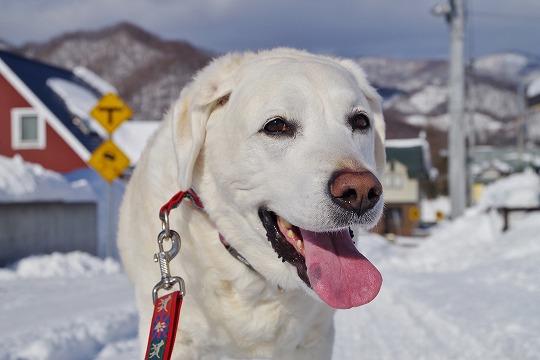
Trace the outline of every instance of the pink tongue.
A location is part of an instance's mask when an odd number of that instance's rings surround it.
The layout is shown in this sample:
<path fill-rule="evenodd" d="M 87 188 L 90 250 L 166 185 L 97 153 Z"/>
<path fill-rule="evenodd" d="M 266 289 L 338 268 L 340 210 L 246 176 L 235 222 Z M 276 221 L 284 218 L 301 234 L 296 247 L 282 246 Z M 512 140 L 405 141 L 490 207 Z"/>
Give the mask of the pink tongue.
<path fill-rule="evenodd" d="M 313 289 L 324 302 L 335 308 L 346 309 L 366 304 L 375 298 L 379 291 L 382 283 L 382 277 L 380 273 L 355 247 L 347 229 L 332 233 L 316 233 L 300 229 L 304 242 L 306 264 L 308 277 Z"/>

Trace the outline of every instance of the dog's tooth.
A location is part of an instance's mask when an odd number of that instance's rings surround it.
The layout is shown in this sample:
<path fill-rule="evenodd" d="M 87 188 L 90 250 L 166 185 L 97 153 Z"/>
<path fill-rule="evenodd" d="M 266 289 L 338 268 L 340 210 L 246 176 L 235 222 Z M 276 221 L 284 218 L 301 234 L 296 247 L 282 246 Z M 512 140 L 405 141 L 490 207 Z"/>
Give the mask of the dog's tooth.
<path fill-rule="evenodd" d="M 285 228 L 288 229 L 292 229 L 292 224 L 290 223 L 286 220 L 281 217 L 279 217 L 280 224 Z"/>
<path fill-rule="evenodd" d="M 296 238 L 295 237 L 295 235 L 292 229 L 289 229 L 287 232 L 287 236 L 292 239 Z"/>
<path fill-rule="evenodd" d="M 302 240 L 298 239 L 296 243 L 298 249 L 303 251 L 304 249 L 304 244 Z"/>

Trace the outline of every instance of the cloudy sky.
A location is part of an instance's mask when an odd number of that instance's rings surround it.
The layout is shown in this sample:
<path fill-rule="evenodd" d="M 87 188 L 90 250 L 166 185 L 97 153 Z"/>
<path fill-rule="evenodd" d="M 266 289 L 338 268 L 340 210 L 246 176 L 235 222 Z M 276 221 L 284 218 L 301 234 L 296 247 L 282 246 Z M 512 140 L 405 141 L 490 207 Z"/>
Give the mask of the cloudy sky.
<path fill-rule="evenodd" d="M 317 52 L 331 53 L 344 56 L 385 56 L 401 58 L 445 58 L 448 54 L 448 28 L 444 19 L 431 16 L 431 10 L 437 3 L 445 3 L 449 0 L 1 0 L 0 21 L 0 39 L 15 45 L 31 42 L 42 42 L 67 31 L 99 29 L 123 21 L 130 21 L 163 38 L 187 40 L 197 46 L 218 52 L 286 46 L 293 46 Z M 540 0 L 463 0 L 467 3 L 468 13 L 466 53 L 471 57 L 509 50 L 518 50 L 540 55 Z"/>

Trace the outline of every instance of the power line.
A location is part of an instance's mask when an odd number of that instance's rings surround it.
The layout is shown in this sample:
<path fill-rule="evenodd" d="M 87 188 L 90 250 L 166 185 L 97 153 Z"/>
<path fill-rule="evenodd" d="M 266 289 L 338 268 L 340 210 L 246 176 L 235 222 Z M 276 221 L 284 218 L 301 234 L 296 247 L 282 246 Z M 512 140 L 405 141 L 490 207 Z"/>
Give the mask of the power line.
<path fill-rule="evenodd" d="M 512 22 L 517 21 L 530 23 L 536 25 L 540 24 L 540 15 L 534 15 L 530 16 L 524 15 L 518 15 L 499 13 L 495 12 L 483 11 L 471 11 L 468 16 L 497 19 L 504 20 Z"/>

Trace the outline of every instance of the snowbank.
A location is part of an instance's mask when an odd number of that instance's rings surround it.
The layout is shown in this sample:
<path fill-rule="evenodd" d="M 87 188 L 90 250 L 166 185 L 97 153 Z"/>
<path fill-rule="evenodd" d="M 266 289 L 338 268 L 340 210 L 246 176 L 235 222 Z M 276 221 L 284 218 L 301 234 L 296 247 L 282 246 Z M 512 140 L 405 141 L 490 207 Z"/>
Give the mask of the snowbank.
<path fill-rule="evenodd" d="M 451 212 L 450 198 L 444 196 L 434 199 L 423 199 L 421 203 L 421 220 L 426 223 L 434 223 L 439 221 L 437 213 L 441 213 L 446 218 Z"/>
<path fill-rule="evenodd" d="M 72 202 L 95 201 L 95 196 L 88 182 L 83 179 L 73 182 L 69 182 L 61 175 L 55 172 L 47 170 L 39 165 L 24 162 L 20 156 L 17 155 L 12 158 L 0 156 L 0 202 L 19 202 L 42 201 L 57 201 Z"/>
<path fill-rule="evenodd" d="M 483 195 L 478 204 L 480 209 L 484 209 L 500 207 L 536 207 L 540 206 L 540 177 L 531 170 L 527 169 L 523 173 L 515 174 L 500 180 L 486 188 Z"/>
<path fill-rule="evenodd" d="M 336 337 L 333 352 L 333 360 L 376 359 L 380 360 L 513 359 L 537 359 L 540 352 L 540 319 L 538 307 L 540 300 L 540 240 L 540 212 L 528 214 L 517 220 L 507 232 L 501 233 L 502 220 L 499 213 L 485 209 L 504 203 L 525 204 L 532 198 L 537 199 L 540 192 L 537 175 L 526 173 L 512 176 L 491 185 L 481 205 L 470 209 L 459 219 L 441 224 L 430 237 L 423 239 L 418 247 L 408 248 L 391 245 L 378 235 L 370 234 L 356 235 L 357 244 L 364 254 L 380 269 L 385 281 L 377 299 L 365 306 L 336 313 Z M 125 277 L 116 273 L 119 264 L 79 253 L 27 258 L 0 272 L 0 359 L 52 360 L 127 359 L 140 358 L 137 336 L 137 318 L 133 293 Z"/>
<path fill-rule="evenodd" d="M 98 207 L 98 253 L 101 257 L 106 255 L 117 257 L 114 239 L 116 233 L 118 218 L 118 211 L 125 188 L 125 184 L 120 181 L 114 181 L 108 190 L 109 184 L 98 174 L 90 168 L 81 169 L 65 175 L 45 169 L 39 165 L 26 162 L 17 155 L 12 158 L 0 156 L 0 203 L 46 201 L 79 202 L 96 202 Z M 110 190 L 112 208 L 108 210 L 107 197 L 107 191 Z"/>
<path fill-rule="evenodd" d="M 120 272 L 120 266 L 118 262 L 109 258 L 102 260 L 83 252 L 72 252 L 67 254 L 55 253 L 48 255 L 37 255 L 28 257 L 17 262 L 4 269 L 0 269 L 0 279 L 24 279 L 69 278 L 78 278 L 82 276 L 87 277 L 104 274 L 116 274 Z"/>

